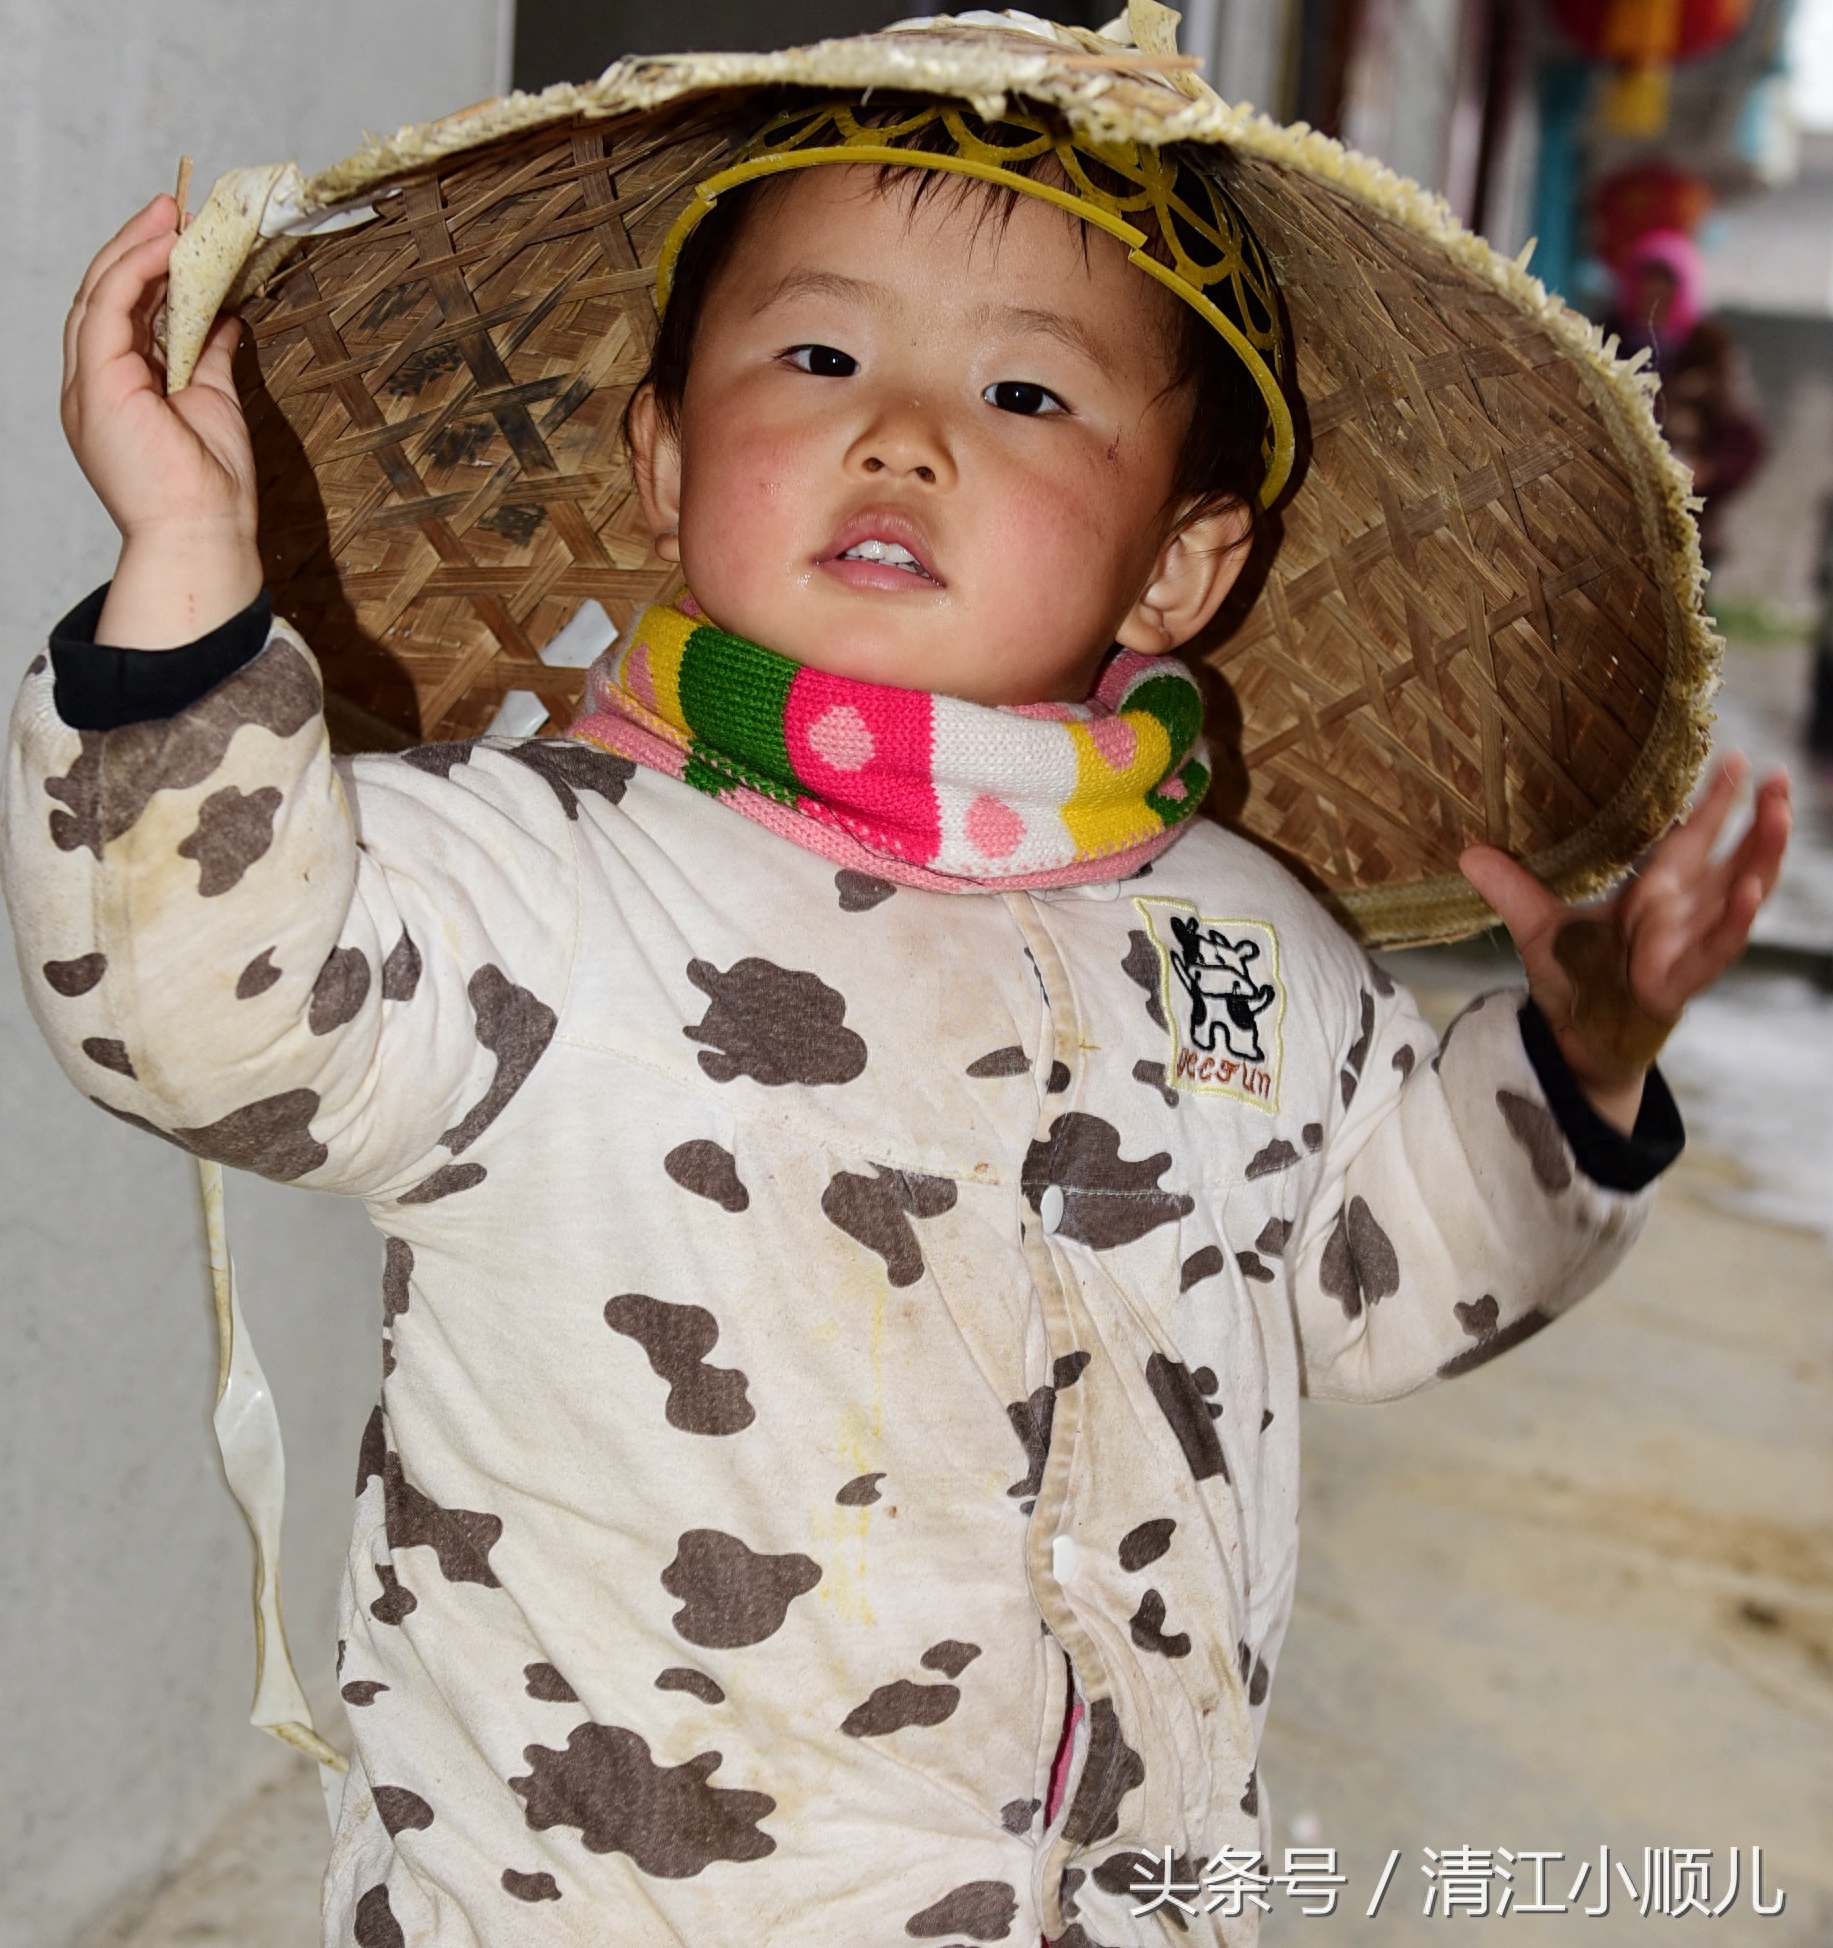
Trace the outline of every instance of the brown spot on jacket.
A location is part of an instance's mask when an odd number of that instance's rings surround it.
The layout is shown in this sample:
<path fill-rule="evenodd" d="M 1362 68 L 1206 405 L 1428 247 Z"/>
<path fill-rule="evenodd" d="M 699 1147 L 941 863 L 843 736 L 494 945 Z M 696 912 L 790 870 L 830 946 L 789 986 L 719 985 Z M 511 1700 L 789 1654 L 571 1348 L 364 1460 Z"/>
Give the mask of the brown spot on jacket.
<path fill-rule="evenodd" d="M 844 868 L 836 872 L 834 880 L 839 897 L 840 910 L 850 913 L 867 912 L 892 897 L 897 890 L 894 884 L 883 879 Z"/>
<path fill-rule="evenodd" d="M 423 969 L 421 956 L 410 934 L 404 929 L 400 937 L 383 962 L 381 986 L 381 996 L 384 1001 L 406 1002 L 414 997 Z"/>
<path fill-rule="evenodd" d="M 319 683 L 306 659 L 288 642 L 271 640 L 262 652 L 192 706 L 173 717 L 126 725 L 107 732 L 81 731 L 78 757 L 66 775 L 45 781 L 45 793 L 61 807 L 49 817 L 49 836 L 60 851 L 87 848 L 100 861 L 106 845 L 131 830 L 157 791 L 194 789 L 219 768 L 235 734 L 247 725 L 262 728 L 281 738 L 291 737 L 317 715 L 320 705 Z"/>
<path fill-rule="evenodd" d="M 1355 1196 L 1338 1216 L 1318 1264 L 1321 1289 L 1340 1300 L 1347 1318 L 1355 1318 L 1363 1308 L 1397 1292 L 1401 1281 L 1398 1263 L 1391 1241 L 1360 1196 Z"/>
<path fill-rule="evenodd" d="M 716 1861 L 743 1862 L 762 1858 L 774 1851 L 775 1841 L 759 1829 L 759 1822 L 775 1810 L 776 1800 L 760 1792 L 718 1789 L 708 1782 L 723 1760 L 717 1751 L 702 1752 L 679 1766 L 657 1766 L 643 1737 L 622 1727 L 589 1723 L 574 1728 L 563 1751 L 532 1744 L 523 1750 L 530 1772 L 506 1783 L 525 1799 L 527 1824 L 539 1832 L 559 1825 L 578 1828 L 585 1850 L 599 1854 L 625 1852 L 642 1872 L 655 1878 L 682 1879 L 696 1876 Z"/>
<path fill-rule="evenodd" d="M 1125 1742 L 1113 1704 L 1107 1699 L 1095 1699 L 1090 1706 L 1090 1734 L 1083 1770 L 1062 1830 L 1065 1838 L 1080 1846 L 1107 1839 L 1118 1829 L 1120 1805 L 1126 1794 L 1145 1782 L 1145 1766 L 1142 1757 Z"/>
<path fill-rule="evenodd" d="M 377 1812 L 392 1839 L 407 1830 L 425 1830 L 435 1824 L 435 1814 L 429 1803 L 417 1793 L 404 1787 L 381 1785 L 372 1790 Z"/>
<path fill-rule="evenodd" d="M 387 1237 L 385 1241 L 385 1254 L 383 1278 L 384 1327 L 391 1327 L 395 1319 L 410 1309 L 410 1284 L 415 1262 L 413 1248 L 402 1239 Z"/>
<path fill-rule="evenodd" d="M 66 998 L 77 998 L 93 990 L 104 977 L 108 965 L 105 953 L 97 951 L 67 960 L 47 960 L 42 967 L 43 977 L 53 991 Z"/>
<path fill-rule="evenodd" d="M 1275 1138 L 1256 1153 L 1245 1166 L 1244 1177 L 1250 1180 L 1277 1173 L 1293 1166 L 1299 1161 L 1299 1154 L 1290 1142 L 1282 1138 Z M 1307 1126 L 1307 1143 L 1309 1148 L 1316 1149 L 1316 1144 L 1310 1140 L 1310 1130 L 1317 1126 Z"/>
<path fill-rule="evenodd" d="M 386 1683 L 370 1680 L 354 1680 L 341 1686 L 340 1696 L 346 1705 L 359 1708 L 372 1706 L 377 1696 L 391 1688 Z"/>
<path fill-rule="evenodd" d="M 575 1690 L 560 1671 L 549 1662 L 539 1661 L 524 1665 L 525 1692 L 528 1696 L 542 1702 L 576 1704 L 579 1700 Z"/>
<path fill-rule="evenodd" d="M 716 1529 L 695 1529 L 680 1534 L 675 1558 L 659 1575 L 664 1588 L 683 1603 L 672 1620 L 674 1629 L 687 1641 L 709 1648 L 735 1648 L 762 1642 L 783 1626 L 790 1604 L 821 1581 L 822 1568 L 804 1553 L 772 1555 L 753 1552 L 741 1539 Z"/>
<path fill-rule="evenodd" d="M 1031 1062 L 1021 1045 L 1011 1044 L 994 1050 L 968 1063 L 965 1073 L 972 1079 L 995 1079 L 1030 1074 Z"/>
<path fill-rule="evenodd" d="M 843 1506 L 866 1506 L 874 1504 L 883 1499 L 877 1485 L 884 1477 L 885 1470 L 859 1475 L 843 1485 L 835 1497 L 836 1504 Z"/>
<path fill-rule="evenodd" d="M 741 1213 L 749 1207 L 749 1191 L 738 1176 L 735 1157 L 719 1144 L 708 1139 L 694 1139 L 676 1146 L 664 1156 L 663 1165 L 666 1174 L 681 1187 L 719 1205 L 731 1214 Z"/>
<path fill-rule="evenodd" d="M 1187 1291 L 1197 1284 L 1220 1273 L 1224 1268 L 1226 1261 L 1220 1248 L 1213 1244 L 1198 1249 L 1184 1260 L 1180 1272 L 1179 1293 Z"/>
<path fill-rule="evenodd" d="M 406 1948 L 406 1938 L 400 1923 L 393 1915 L 386 1883 L 380 1883 L 366 1890 L 357 1902 L 353 1922 L 353 1939 L 357 1948 Z"/>
<path fill-rule="evenodd" d="M 384 1468 L 385 1528 L 392 1552 L 419 1545 L 433 1548 L 442 1574 L 448 1582 L 469 1582 L 492 1588 L 500 1585 L 488 1562 L 489 1551 L 502 1536 L 502 1518 L 478 1511 L 442 1508 L 407 1480 L 397 1454 L 390 1452 Z"/>
<path fill-rule="evenodd" d="M 1048 1454 L 1054 1415 L 1054 1389 L 1048 1385 L 1034 1390 L 1025 1401 L 1009 1403 L 1006 1409 L 1009 1422 L 1024 1451 L 1027 1473 L 1007 1488 L 1007 1496 L 1015 1499 L 1035 1497 L 1040 1490 Z"/>
<path fill-rule="evenodd" d="M 822 1195 L 822 1211 L 832 1224 L 885 1260 L 889 1284 L 901 1288 L 916 1283 L 924 1274 L 924 1260 L 910 1219 L 928 1219 L 953 1209 L 957 1199 L 957 1186 L 949 1179 L 892 1170 L 875 1164 L 873 1178 L 845 1171 L 835 1175 Z"/>
<path fill-rule="evenodd" d="M 1198 1379 L 1184 1365 L 1153 1352 L 1146 1365 L 1146 1379 L 1151 1392 L 1179 1444 L 1195 1479 L 1201 1480 L 1217 1476 L 1230 1480 L 1225 1457 Z"/>
<path fill-rule="evenodd" d="M 248 869 L 272 849 L 274 820 L 282 802 L 282 793 L 270 785 L 245 795 L 238 787 L 230 786 L 208 796 L 200 805 L 197 828 L 175 848 L 179 856 L 196 862 L 200 869 L 198 892 L 204 898 L 216 897 L 235 889 Z"/>
<path fill-rule="evenodd" d="M 82 1051 L 89 1060 L 104 1068 L 130 1079 L 137 1079 L 137 1072 L 125 1045 L 120 1039 L 92 1037 L 84 1039 L 81 1045 Z"/>
<path fill-rule="evenodd" d="M 699 1053 L 699 1065 L 710 1078 L 723 1084 L 745 1075 L 767 1087 L 839 1085 L 855 1079 L 866 1067 L 867 1049 L 862 1037 L 844 1026 L 846 999 L 812 973 L 785 969 L 758 957 L 746 957 L 724 971 L 699 958 L 688 963 L 687 978 L 710 999 L 702 1021 L 682 1028 L 689 1039 L 709 1045 Z"/>
<path fill-rule="evenodd" d="M 472 976 L 467 986 L 480 1045 L 496 1057 L 496 1072 L 487 1091 L 459 1123 L 443 1133 L 440 1140 L 456 1156 L 468 1148 L 494 1121 L 525 1082 L 552 1038 L 558 1019 L 555 1012 L 526 989 L 511 982 L 496 965 L 486 964 Z"/>
<path fill-rule="evenodd" d="M 1178 1221 L 1194 1208 L 1192 1197 L 1160 1188 L 1158 1179 L 1173 1161 L 1166 1151 L 1132 1162 L 1120 1156 L 1120 1132 L 1104 1119 L 1072 1110 L 1056 1118 L 1046 1139 L 1030 1143 L 1021 1174 L 1022 1190 L 1033 1211 L 1039 1210 L 1044 1190 L 1053 1183 L 1064 1193 L 1064 1211 L 1056 1235 L 1103 1250 L 1135 1241 L 1159 1226 Z"/>
<path fill-rule="evenodd" d="M 1487 1340 L 1496 1334 L 1499 1323 L 1499 1304 L 1495 1296 L 1486 1294 L 1474 1302 L 1457 1302 L 1452 1309 L 1464 1331 L 1477 1341 Z"/>
<path fill-rule="evenodd" d="M 733 1435 L 752 1423 L 756 1413 L 747 1396 L 748 1379 L 743 1370 L 705 1365 L 705 1357 L 719 1340 L 719 1326 L 711 1312 L 699 1306 L 672 1304 L 640 1294 L 622 1294 L 608 1301 L 603 1312 L 609 1328 L 641 1344 L 652 1370 L 669 1385 L 664 1410 L 669 1425 L 689 1433 L 711 1436 Z"/>
<path fill-rule="evenodd" d="M 1364 1067 L 1372 1038 L 1375 1018 L 1374 997 L 1364 990 L 1360 997 L 1360 1016 L 1358 1036 L 1346 1053 L 1346 1068 L 1355 1076 L 1359 1077 Z"/>
<path fill-rule="evenodd" d="M 967 1935 L 984 1942 L 1008 1939 L 1018 1908 L 1018 1898 L 1009 1884 L 991 1879 L 963 1883 L 907 1920 L 904 1931 L 913 1938 L 930 1939 L 951 1934 Z"/>
<path fill-rule="evenodd" d="M 384 1624 L 397 1626 L 418 1607 L 417 1596 L 399 1582 L 397 1572 L 391 1564 L 379 1563 L 374 1566 L 384 1593 L 369 1605 L 371 1615 Z"/>
<path fill-rule="evenodd" d="M 958 1677 L 982 1652 L 978 1645 L 959 1640 L 945 1639 L 929 1647 L 921 1656 L 920 1663 L 926 1669 L 938 1671 L 950 1679 Z"/>
<path fill-rule="evenodd" d="M 423 773 L 447 779 L 454 768 L 470 761 L 476 748 L 476 740 L 457 740 L 409 748 L 399 754 L 400 761 Z"/>
<path fill-rule="evenodd" d="M 1128 951 L 1121 963 L 1122 973 L 1144 991 L 1147 1013 L 1153 1024 L 1161 1030 L 1169 1030 L 1161 1000 L 1162 968 L 1160 953 L 1144 930 L 1134 929 L 1128 933 Z"/>
<path fill-rule="evenodd" d="M 1042 1805 L 1042 1801 L 1035 1798 L 1009 1800 L 1001 1809 L 1000 1818 L 1002 1828 L 1018 1837 L 1028 1833 L 1035 1818 Z"/>
<path fill-rule="evenodd" d="M 307 1019 L 309 1030 L 315 1036 L 327 1035 L 356 1017 L 368 995 L 372 980 L 369 961 L 358 946 L 334 948 L 322 966 L 311 991 Z"/>
<path fill-rule="evenodd" d="M 1153 1519 L 1140 1524 L 1123 1536 L 1118 1546 L 1118 1559 L 1123 1570 L 1133 1574 L 1168 1553 L 1177 1523 L 1173 1517 Z"/>
<path fill-rule="evenodd" d="M 321 1101 L 316 1090 L 296 1089 L 259 1100 L 229 1114 L 210 1125 L 173 1131 L 184 1147 L 232 1167 L 251 1170 L 279 1181 L 291 1181 L 319 1167 L 328 1159 L 328 1149 L 311 1136 L 309 1124 Z"/>
<path fill-rule="evenodd" d="M 1554 1315 L 1539 1307 L 1533 1307 L 1506 1326 L 1496 1330 L 1473 1346 L 1447 1360 L 1438 1369 L 1438 1377 L 1454 1377 L 1484 1364 L 1536 1334 L 1552 1322 Z"/>
<path fill-rule="evenodd" d="M 1167 1633 L 1162 1629 L 1166 1619 L 1166 1605 L 1162 1593 L 1149 1587 L 1143 1594 L 1139 1606 L 1128 1624 L 1132 1640 L 1141 1650 L 1174 1659 L 1189 1656 L 1192 1640 L 1187 1633 Z"/>
<path fill-rule="evenodd" d="M 707 1674 L 688 1667 L 669 1667 L 660 1672 L 653 1683 L 658 1690 L 687 1693 L 712 1707 L 725 1702 L 726 1694 L 722 1687 Z"/>
<path fill-rule="evenodd" d="M 443 1164 L 395 1200 L 402 1205 L 421 1205 L 433 1202 L 475 1187 L 485 1181 L 488 1173 L 485 1166 L 472 1162 Z"/>
<path fill-rule="evenodd" d="M 637 769 L 634 762 L 571 739 L 532 739 L 507 749 L 504 754 L 541 776 L 553 790 L 569 822 L 579 817 L 579 794 L 590 792 L 602 797 L 611 807 L 619 805 Z"/>
<path fill-rule="evenodd" d="M 1565 1140 L 1555 1117 L 1543 1104 L 1505 1088 L 1496 1092 L 1496 1102 L 1511 1134 L 1527 1155 L 1536 1183 L 1549 1195 L 1565 1190 L 1573 1181 Z"/>
<path fill-rule="evenodd" d="M 359 1450 L 359 1461 L 356 1483 L 356 1496 L 361 1497 L 371 1478 L 382 1478 L 385 1474 L 388 1457 L 387 1440 L 382 1409 L 379 1404 L 374 1407 L 366 1423 Z"/>
<path fill-rule="evenodd" d="M 1134 1062 L 1132 1070 L 1133 1079 L 1153 1089 L 1171 1109 L 1179 1108 L 1181 1100 L 1180 1093 L 1170 1086 L 1164 1062 L 1142 1060 Z"/>
<path fill-rule="evenodd" d="M 523 1873 L 511 1868 L 504 1868 L 499 1881 L 505 1891 L 515 1898 L 530 1903 L 562 1899 L 562 1894 L 552 1874 L 545 1872 Z"/>
<path fill-rule="evenodd" d="M 291 1181 L 323 1165 L 329 1154 L 325 1146 L 311 1137 L 309 1123 L 321 1103 L 317 1091 L 297 1089 L 253 1102 L 206 1126 L 165 1130 L 137 1115 L 114 1107 L 98 1098 L 90 1099 L 119 1119 L 198 1155 L 284 1182 Z"/>
<path fill-rule="evenodd" d="M 234 996 L 239 1000 L 252 999 L 267 991 L 282 978 L 282 971 L 273 961 L 273 948 L 269 947 L 248 962 L 239 975 Z"/>
<path fill-rule="evenodd" d="M 957 1708 L 961 1693 L 955 1684 L 920 1685 L 902 1679 L 875 1688 L 866 1700 L 849 1712 L 840 1727 L 844 1734 L 856 1738 L 887 1736 L 905 1729 L 931 1727 L 947 1720 Z"/>

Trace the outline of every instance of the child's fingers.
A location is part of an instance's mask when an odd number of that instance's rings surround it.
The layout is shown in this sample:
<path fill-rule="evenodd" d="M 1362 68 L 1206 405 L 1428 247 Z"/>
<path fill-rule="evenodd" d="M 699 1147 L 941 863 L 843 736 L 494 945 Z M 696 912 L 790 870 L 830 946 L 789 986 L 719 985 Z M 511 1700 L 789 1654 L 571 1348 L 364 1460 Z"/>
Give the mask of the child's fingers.
<path fill-rule="evenodd" d="M 1565 910 L 1562 903 L 1531 873 L 1498 848 L 1480 845 L 1466 848 L 1459 857 L 1459 869 L 1480 896 L 1493 908 L 1518 945 L 1539 935 Z"/>
<path fill-rule="evenodd" d="M 233 375 L 233 356 L 241 334 L 241 321 L 233 316 L 219 316 L 210 329 L 194 370 L 192 383 L 223 393 L 239 404 L 239 397 Z"/>
<path fill-rule="evenodd" d="M 1747 760 L 1737 751 L 1722 759 L 1694 811 L 1659 843 L 1655 856 L 1661 866 L 1682 879 L 1697 876 L 1705 865 L 1731 811 L 1738 789 L 1749 769 Z"/>
<path fill-rule="evenodd" d="M 1750 929 L 1766 894 L 1760 878 L 1752 873 L 1735 881 L 1715 921 L 1677 955 L 1661 980 L 1664 1016 L 1677 1016 L 1689 1001 L 1715 981 L 1739 958 L 1748 944 Z"/>
<path fill-rule="evenodd" d="M 145 238 L 125 253 L 97 281 L 76 328 L 74 355 L 69 380 L 74 381 L 84 374 L 97 374 L 110 362 L 139 351 L 136 309 L 165 272 L 176 234 L 167 232 Z"/>
<path fill-rule="evenodd" d="M 1693 898 L 1704 908 L 1725 902 L 1739 881 L 1750 876 L 1759 882 L 1763 899 L 1768 897 L 1778 878 L 1793 822 L 1787 774 L 1779 772 L 1765 779 L 1759 788 L 1752 818 L 1735 849 L 1696 878 L 1690 890 Z"/>
<path fill-rule="evenodd" d="M 176 237 L 177 205 L 172 197 L 162 192 L 126 221 L 89 263 L 66 317 L 64 342 L 67 366 L 74 356 L 76 333 L 100 280 L 126 255 L 148 239 L 169 232 Z"/>
<path fill-rule="evenodd" d="M 79 305 L 86 301 L 100 280 L 123 255 L 151 236 L 168 232 L 177 233 L 177 205 L 170 195 L 162 192 L 130 217 L 97 253 L 86 269 L 74 300 Z"/>

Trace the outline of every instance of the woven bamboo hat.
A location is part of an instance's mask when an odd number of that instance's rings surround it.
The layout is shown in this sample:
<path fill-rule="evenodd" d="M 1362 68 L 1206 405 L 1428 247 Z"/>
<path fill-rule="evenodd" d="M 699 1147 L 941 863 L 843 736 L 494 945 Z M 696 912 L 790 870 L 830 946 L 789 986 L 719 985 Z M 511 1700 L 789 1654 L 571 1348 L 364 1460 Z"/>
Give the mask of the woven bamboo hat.
<path fill-rule="evenodd" d="M 1462 229 L 1439 199 L 1324 137 L 1222 103 L 1175 51 L 1175 14 L 1147 0 L 1102 36 L 1009 14 L 946 18 L 775 54 L 629 58 L 592 83 L 496 100 L 376 143 L 309 181 L 288 165 L 235 171 L 220 180 L 175 254 L 167 324 L 171 383 L 183 384 L 218 307 L 236 308 L 248 327 L 238 369 L 261 469 L 262 543 L 275 604 L 313 643 L 327 674 L 333 732 L 348 748 L 393 748 L 500 727 L 563 729 L 579 702 L 585 659 L 675 581 L 648 549 L 619 428 L 656 331 L 656 267 L 694 219 L 696 191 L 753 153 L 761 117 L 844 96 L 964 103 L 984 123 L 1042 113 L 1103 154 L 1201 143 L 1277 280 L 1291 343 L 1254 345 L 1290 412 L 1258 558 L 1218 625 L 1188 652 L 1209 673 L 1218 816 L 1283 857 L 1372 945 L 1452 939 L 1492 920 L 1454 865 L 1474 840 L 1502 845 L 1568 898 L 1590 895 L 1617 877 L 1680 810 L 1704 761 L 1718 646 L 1704 613 L 1689 481 L 1655 430 L 1649 379 L 1526 272 Z"/>

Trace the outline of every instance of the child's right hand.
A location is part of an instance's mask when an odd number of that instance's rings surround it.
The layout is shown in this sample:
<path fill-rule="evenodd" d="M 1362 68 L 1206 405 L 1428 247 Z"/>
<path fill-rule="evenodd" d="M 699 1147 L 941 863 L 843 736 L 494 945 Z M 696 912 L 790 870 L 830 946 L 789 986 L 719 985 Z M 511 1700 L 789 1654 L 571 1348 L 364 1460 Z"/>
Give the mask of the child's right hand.
<path fill-rule="evenodd" d="M 65 325 L 62 419 L 74 456 L 123 535 L 122 555 L 96 632 L 99 643 L 144 649 L 177 647 L 210 631 L 245 608 L 261 588 L 253 453 L 230 367 L 239 326 L 232 318 L 216 321 L 189 387 L 168 399 L 153 327 L 178 229 L 176 201 L 161 194 L 136 215 L 99 251 L 84 278 Z"/>

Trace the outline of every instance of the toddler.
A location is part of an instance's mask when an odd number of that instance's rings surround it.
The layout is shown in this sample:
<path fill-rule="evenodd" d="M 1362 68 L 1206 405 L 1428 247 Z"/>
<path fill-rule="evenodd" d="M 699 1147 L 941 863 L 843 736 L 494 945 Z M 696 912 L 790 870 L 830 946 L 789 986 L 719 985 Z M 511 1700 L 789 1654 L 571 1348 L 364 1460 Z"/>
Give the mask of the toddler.
<path fill-rule="evenodd" d="M 177 216 L 156 198 L 95 259 L 67 328 L 66 428 L 124 539 L 115 578 L 62 623 L 19 700 L 7 777 L 7 882 L 30 1000 L 67 1073 L 104 1109 L 205 1157 L 362 1197 L 385 1238 L 383 1390 L 362 1444 L 338 1661 L 357 1746 L 326 1884 L 326 1941 L 368 1948 L 496 1943 L 1163 1942 L 1168 1910 L 1137 1916 L 1141 1856 L 1248 1862 L 1266 1840 L 1256 1756 L 1297 1565 L 1299 1397 L 1383 1400 L 1477 1365 L 1549 1323 L 1619 1261 L 1681 1136 L 1651 1057 L 1663 1025 L 1738 952 L 1784 845 L 1786 788 L 1767 784 L 1742 844 L 1712 861 L 1738 774 L 1729 766 L 1625 894 L 1579 920 L 1502 853 L 1474 849 L 1466 870 L 1517 937 L 1529 991 L 1486 996 L 1438 1046 L 1408 999 L 1270 856 L 1193 813 L 1206 787 L 1196 687 L 1170 654 L 1205 629 L 1240 571 L 1281 445 L 1276 346 L 1196 308 L 1060 198 L 1047 141 L 1023 191 L 945 172 L 928 157 L 802 168 L 723 192 L 672 260 L 661 339 L 627 422 L 645 518 L 692 595 L 644 613 L 597 668 L 571 741 L 484 740 L 334 762 L 311 653 L 262 596 L 253 468 L 221 321 L 190 389 L 167 398 L 149 334 Z M 1253 1907 L 1191 1917 L 1188 1940 L 1250 1941 Z"/>

